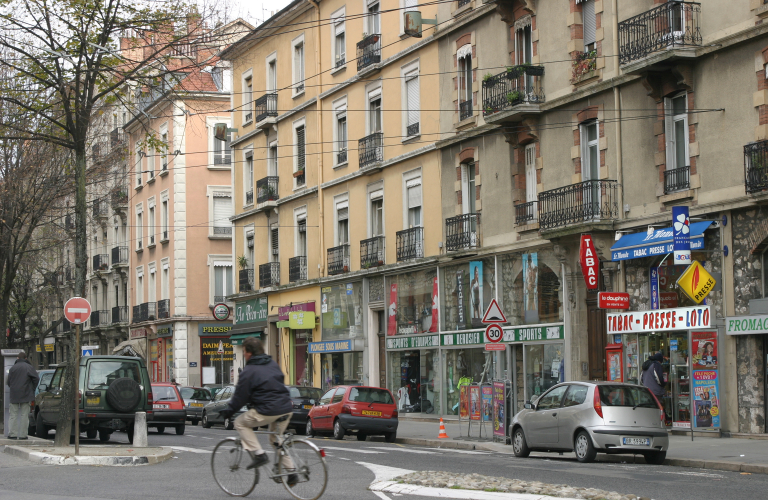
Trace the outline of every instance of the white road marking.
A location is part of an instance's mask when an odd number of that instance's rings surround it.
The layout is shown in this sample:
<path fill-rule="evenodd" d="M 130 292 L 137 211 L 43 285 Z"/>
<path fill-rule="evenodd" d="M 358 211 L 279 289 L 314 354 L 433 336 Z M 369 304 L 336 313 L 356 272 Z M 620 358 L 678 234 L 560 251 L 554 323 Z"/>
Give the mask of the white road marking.
<path fill-rule="evenodd" d="M 345 451 L 357 453 L 370 454 L 383 454 L 383 452 L 379 451 L 372 451 L 359 449 L 349 448 L 335 447 L 331 447 L 323 446 L 324 449 L 329 450 Z"/>
<path fill-rule="evenodd" d="M 427 448 L 425 449 L 437 450 L 447 452 L 463 454 L 484 455 L 489 455 L 492 453 L 490 452 L 478 451 L 464 450 L 449 448 Z"/>
<path fill-rule="evenodd" d="M 202 436 L 201 438 L 204 439 L 212 440 L 215 438 L 207 437 Z"/>
<path fill-rule="evenodd" d="M 382 492 L 377 491 L 373 491 L 374 494 L 380 498 L 386 500 L 392 500 Z"/>
<path fill-rule="evenodd" d="M 427 451 L 408 448 L 391 447 L 370 447 L 370 449 L 384 450 L 389 451 L 397 451 L 418 454 L 435 454 L 438 452 L 432 451 Z"/>
<path fill-rule="evenodd" d="M 342 460 L 346 460 L 348 461 L 352 459 L 341 457 L 337 457 L 338 459 Z"/>
<path fill-rule="evenodd" d="M 374 483 L 382 481 L 388 481 L 396 477 L 414 472 L 415 471 L 409 470 L 363 462 L 356 462 L 357 464 L 362 465 L 372 471 L 375 475 Z"/>
<path fill-rule="evenodd" d="M 173 451 L 184 451 L 193 453 L 204 454 L 211 454 L 212 452 L 213 451 L 195 448 L 176 446 L 172 446 Z"/>

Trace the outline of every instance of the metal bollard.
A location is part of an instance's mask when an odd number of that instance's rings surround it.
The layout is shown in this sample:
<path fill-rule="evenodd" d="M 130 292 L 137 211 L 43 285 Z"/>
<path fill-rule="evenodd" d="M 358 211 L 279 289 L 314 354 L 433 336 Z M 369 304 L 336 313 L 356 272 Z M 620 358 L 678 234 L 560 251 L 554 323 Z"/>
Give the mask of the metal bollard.
<path fill-rule="evenodd" d="M 133 447 L 148 447 L 147 427 L 146 412 L 136 412 L 135 416 L 134 427 L 134 434 Z"/>

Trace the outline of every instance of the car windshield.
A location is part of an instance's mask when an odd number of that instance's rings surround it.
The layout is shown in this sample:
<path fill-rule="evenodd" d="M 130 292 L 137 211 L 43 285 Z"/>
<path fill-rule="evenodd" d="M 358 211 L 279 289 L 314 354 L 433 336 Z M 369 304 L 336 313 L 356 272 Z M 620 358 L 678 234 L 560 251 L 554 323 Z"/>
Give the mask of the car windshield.
<path fill-rule="evenodd" d="M 319 400 L 322 395 L 321 391 L 319 389 L 311 387 L 289 387 L 290 398 L 302 398 Z"/>
<path fill-rule="evenodd" d="M 88 385 L 88 389 L 106 389 L 116 380 L 120 378 L 129 378 L 141 384 L 141 380 L 138 363 L 113 360 L 106 361 L 94 361 L 89 364 Z"/>
<path fill-rule="evenodd" d="M 190 399 L 204 401 L 210 401 L 211 399 L 210 393 L 207 390 L 203 389 L 189 387 L 181 388 L 181 395 L 184 400 Z"/>
<path fill-rule="evenodd" d="M 649 408 L 657 409 L 658 406 L 654 398 L 648 389 L 643 387 L 624 386 L 616 385 L 599 385 L 600 398 L 602 406 L 634 407 Z"/>
<path fill-rule="evenodd" d="M 350 391 L 348 401 L 354 402 L 375 403 L 394 404 L 394 403 L 390 394 L 386 389 L 372 388 L 359 388 L 353 387 Z"/>
<path fill-rule="evenodd" d="M 167 386 L 157 386 L 153 385 L 152 388 L 154 401 L 178 401 L 177 397 L 176 392 L 173 387 Z"/>

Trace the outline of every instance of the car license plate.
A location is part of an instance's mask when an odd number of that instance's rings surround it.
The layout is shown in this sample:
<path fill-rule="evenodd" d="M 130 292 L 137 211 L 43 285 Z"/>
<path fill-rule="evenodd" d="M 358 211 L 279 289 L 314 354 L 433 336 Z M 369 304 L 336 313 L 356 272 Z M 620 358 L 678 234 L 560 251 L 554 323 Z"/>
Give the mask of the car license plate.
<path fill-rule="evenodd" d="M 193 407 L 202 407 L 205 406 L 201 403 L 190 403 L 190 406 Z"/>
<path fill-rule="evenodd" d="M 650 438 L 637 438 L 623 437 L 623 445 L 642 446 L 650 446 Z"/>
<path fill-rule="evenodd" d="M 311 405 L 303 405 L 303 408 L 306 409 L 312 409 L 313 406 Z"/>
<path fill-rule="evenodd" d="M 367 416 L 374 416 L 378 417 L 382 416 L 382 412 L 380 411 L 373 411 L 363 410 L 362 413 L 362 415 Z"/>
<path fill-rule="evenodd" d="M 169 409 L 170 406 L 167 404 L 153 404 L 153 408 L 156 409 Z"/>
<path fill-rule="evenodd" d="M 86 403 L 87 405 L 96 406 L 100 404 L 100 397 L 87 397 L 86 399 Z"/>

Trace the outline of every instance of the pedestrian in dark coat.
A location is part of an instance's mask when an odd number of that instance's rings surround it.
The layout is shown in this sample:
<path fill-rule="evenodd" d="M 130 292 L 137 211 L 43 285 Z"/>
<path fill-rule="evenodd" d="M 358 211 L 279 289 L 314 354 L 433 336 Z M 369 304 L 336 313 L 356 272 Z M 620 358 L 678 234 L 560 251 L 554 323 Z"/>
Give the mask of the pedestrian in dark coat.
<path fill-rule="evenodd" d="M 34 393 L 39 380 L 38 374 L 29 362 L 25 353 L 20 352 L 14 365 L 9 371 L 6 378 L 6 383 L 10 389 L 10 424 L 8 435 L 10 439 L 26 440 L 28 435 L 30 404 L 36 398 Z"/>

